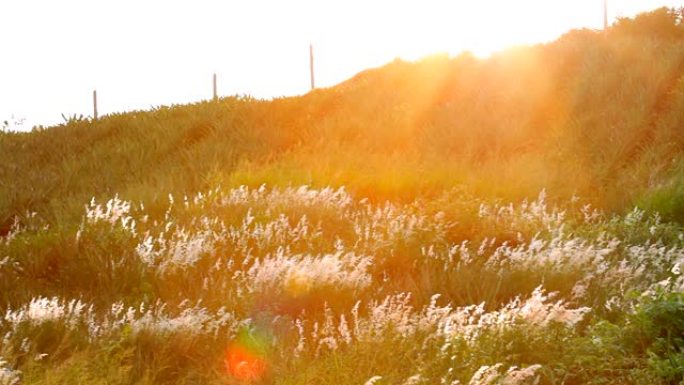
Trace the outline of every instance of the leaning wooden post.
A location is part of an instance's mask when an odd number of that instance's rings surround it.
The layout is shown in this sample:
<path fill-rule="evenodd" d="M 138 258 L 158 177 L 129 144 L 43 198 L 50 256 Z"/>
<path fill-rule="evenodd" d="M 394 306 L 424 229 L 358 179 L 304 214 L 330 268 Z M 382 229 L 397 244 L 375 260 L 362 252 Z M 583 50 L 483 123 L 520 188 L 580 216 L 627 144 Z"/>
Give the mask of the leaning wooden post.
<path fill-rule="evenodd" d="M 314 72 L 314 62 L 313 47 L 311 43 L 310 46 L 310 75 L 311 87 L 312 91 L 315 87 Z"/>
<path fill-rule="evenodd" d="M 213 99 L 215 102 L 218 98 L 217 91 L 217 76 L 215 72 L 213 75 Z"/>
<path fill-rule="evenodd" d="M 98 115 L 97 96 L 97 91 L 95 90 L 93 90 L 93 111 L 94 111 L 93 115 L 93 119 L 96 120 L 98 119 Z"/>

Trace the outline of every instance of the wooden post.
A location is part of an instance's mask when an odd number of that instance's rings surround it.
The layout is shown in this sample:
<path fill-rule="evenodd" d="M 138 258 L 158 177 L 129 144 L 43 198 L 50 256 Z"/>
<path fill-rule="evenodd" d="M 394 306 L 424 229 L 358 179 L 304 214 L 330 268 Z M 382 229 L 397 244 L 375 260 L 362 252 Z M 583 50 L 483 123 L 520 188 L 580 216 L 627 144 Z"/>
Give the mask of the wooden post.
<path fill-rule="evenodd" d="M 314 70 L 314 62 L 313 47 L 311 43 L 310 46 L 310 72 L 311 89 L 312 91 L 315 87 Z"/>
<path fill-rule="evenodd" d="M 93 90 L 93 112 L 94 110 L 93 116 L 93 120 L 98 120 L 98 115 L 97 96 L 97 91 L 95 90 Z"/>
<path fill-rule="evenodd" d="M 217 91 L 217 76 L 215 72 L 213 75 L 213 99 L 215 102 L 218 98 Z"/>
<path fill-rule="evenodd" d="M 607 30 L 608 28 L 608 17 L 607 12 L 608 14 L 607 0 L 605 0 L 603 1 L 604 9 L 604 30 Z"/>

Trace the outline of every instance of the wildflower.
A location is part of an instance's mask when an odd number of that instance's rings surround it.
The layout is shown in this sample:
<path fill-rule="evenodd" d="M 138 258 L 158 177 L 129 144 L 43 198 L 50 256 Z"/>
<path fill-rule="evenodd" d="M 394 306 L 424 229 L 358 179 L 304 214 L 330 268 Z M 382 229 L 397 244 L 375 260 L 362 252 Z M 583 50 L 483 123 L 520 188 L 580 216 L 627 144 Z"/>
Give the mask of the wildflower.
<path fill-rule="evenodd" d="M 540 381 L 536 373 L 542 366 L 538 364 L 535 364 L 522 369 L 518 369 L 514 366 L 508 369 L 501 383 L 503 385 L 509 385 L 536 384 Z"/>
<path fill-rule="evenodd" d="M 34 356 L 34 361 L 40 361 L 44 359 L 44 358 L 48 356 L 48 354 L 44 353 L 39 353 Z"/>
<path fill-rule="evenodd" d="M 408 378 L 404 381 L 403 385 L 416 385 L 422 382 L 423 381 L 423 377 L 419 374 L 416 374 Z"/>
<path fill-rule="evenodd" d="M 305 295 L 315 288 L 326 287 L 333 287 L 339 289 L 363 289 L 370 285 L 371 279 L 367 269 L 371 262 L 370 257 L 358 256 L 352 253 L 345 253 L 338 252 L 321 256 L 303 255 L 287 255 L 285 249 L 280 248 L 274 257 L 270 255 L 254 263 L 245 276 L 246 282 L 250 290 L 254 292 L 269 292 L 273 290 L 286 293 L 294 297 Z"/>
<path fill-rule="evenodd" d="M 382 376 L 375 375 L 367 380 L 364 384 L 365 385 L 373 385 L 377 382 L 382 379 Z"/>
<path fill-rule="evenodd" d="M 474 374 L 471 378 L 469 385 L 495 385 L 495 381 L 497 381 L 501 376 L 499 370 L 502 365 L 501 363 L 497 363 L 496 365 L 492 366 L 486 365 L 479 368 Z"/>
<path fill-rule="evenodd" d="M 19 384 L 21 380 L 21 376 L 22 372 L 18 370 L 14 370 L 10 367 L 9 367 L 7 362 L 0 356 L 0 384 L 5 385 L 15 385 Z"/>

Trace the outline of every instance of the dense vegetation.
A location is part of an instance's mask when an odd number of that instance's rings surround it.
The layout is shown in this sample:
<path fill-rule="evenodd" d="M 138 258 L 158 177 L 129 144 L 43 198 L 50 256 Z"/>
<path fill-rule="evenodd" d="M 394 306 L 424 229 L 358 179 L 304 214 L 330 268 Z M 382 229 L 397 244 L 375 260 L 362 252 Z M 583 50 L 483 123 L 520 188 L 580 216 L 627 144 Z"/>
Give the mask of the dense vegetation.
<path fill-rule="evenodd" d="M 572 31 L 550 44 L 508 50 L 483 61 L 465 53 L 457 57 L 434 56 L 415 63 L 397 61 L 363 72 L 340 85 L 296 97 L 266 101 L 243 97 L 106 116 L 98 120 L 80 119 L 29 133 L 0 132 L 0 384 L 240 384 L 684 384 L 684 169 L 684 29 L 681 10 L 662 9 L 615 23 L 608 31 Z"/>

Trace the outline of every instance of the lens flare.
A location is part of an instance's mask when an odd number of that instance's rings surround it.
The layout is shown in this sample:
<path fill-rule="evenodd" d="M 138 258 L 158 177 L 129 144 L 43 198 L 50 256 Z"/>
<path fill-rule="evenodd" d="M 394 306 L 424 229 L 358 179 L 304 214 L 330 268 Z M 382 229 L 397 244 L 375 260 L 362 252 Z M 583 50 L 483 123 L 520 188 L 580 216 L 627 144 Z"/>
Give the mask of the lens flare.
<path fill-rule="evenodd" d="M 266 369 L 266 361 L 262 358 L 252 353 L 247 349 L 237 344 L 231 344 L 226 353 L 225 363 L 227 371 L 233 376 L 241 380 L 256 380 L 262 377 Z"/>
<path fill-rule="evenodd" d="M 227 372 L 234 377 L 240 380 L 247 381 L 251 381 L 261 379 L 265 374 L 267 370 L 267 356 L 270 339 L 268 333 L 259 333 L 257 330 L 246 328 L 239 332 L 236 340 L 232 342 L 226 350 L 224 362 Z"/>
<path fill-rule="evenodd" d="M 312 286 L 312 282 L 311 278 L 299 272 L 300 273 L 294 273 L 289 276 L 285 283 L 285 290 L 289 296 L 293 298 L 297 298 L 302 297 L 308 294 L 311 290 Z"/>

